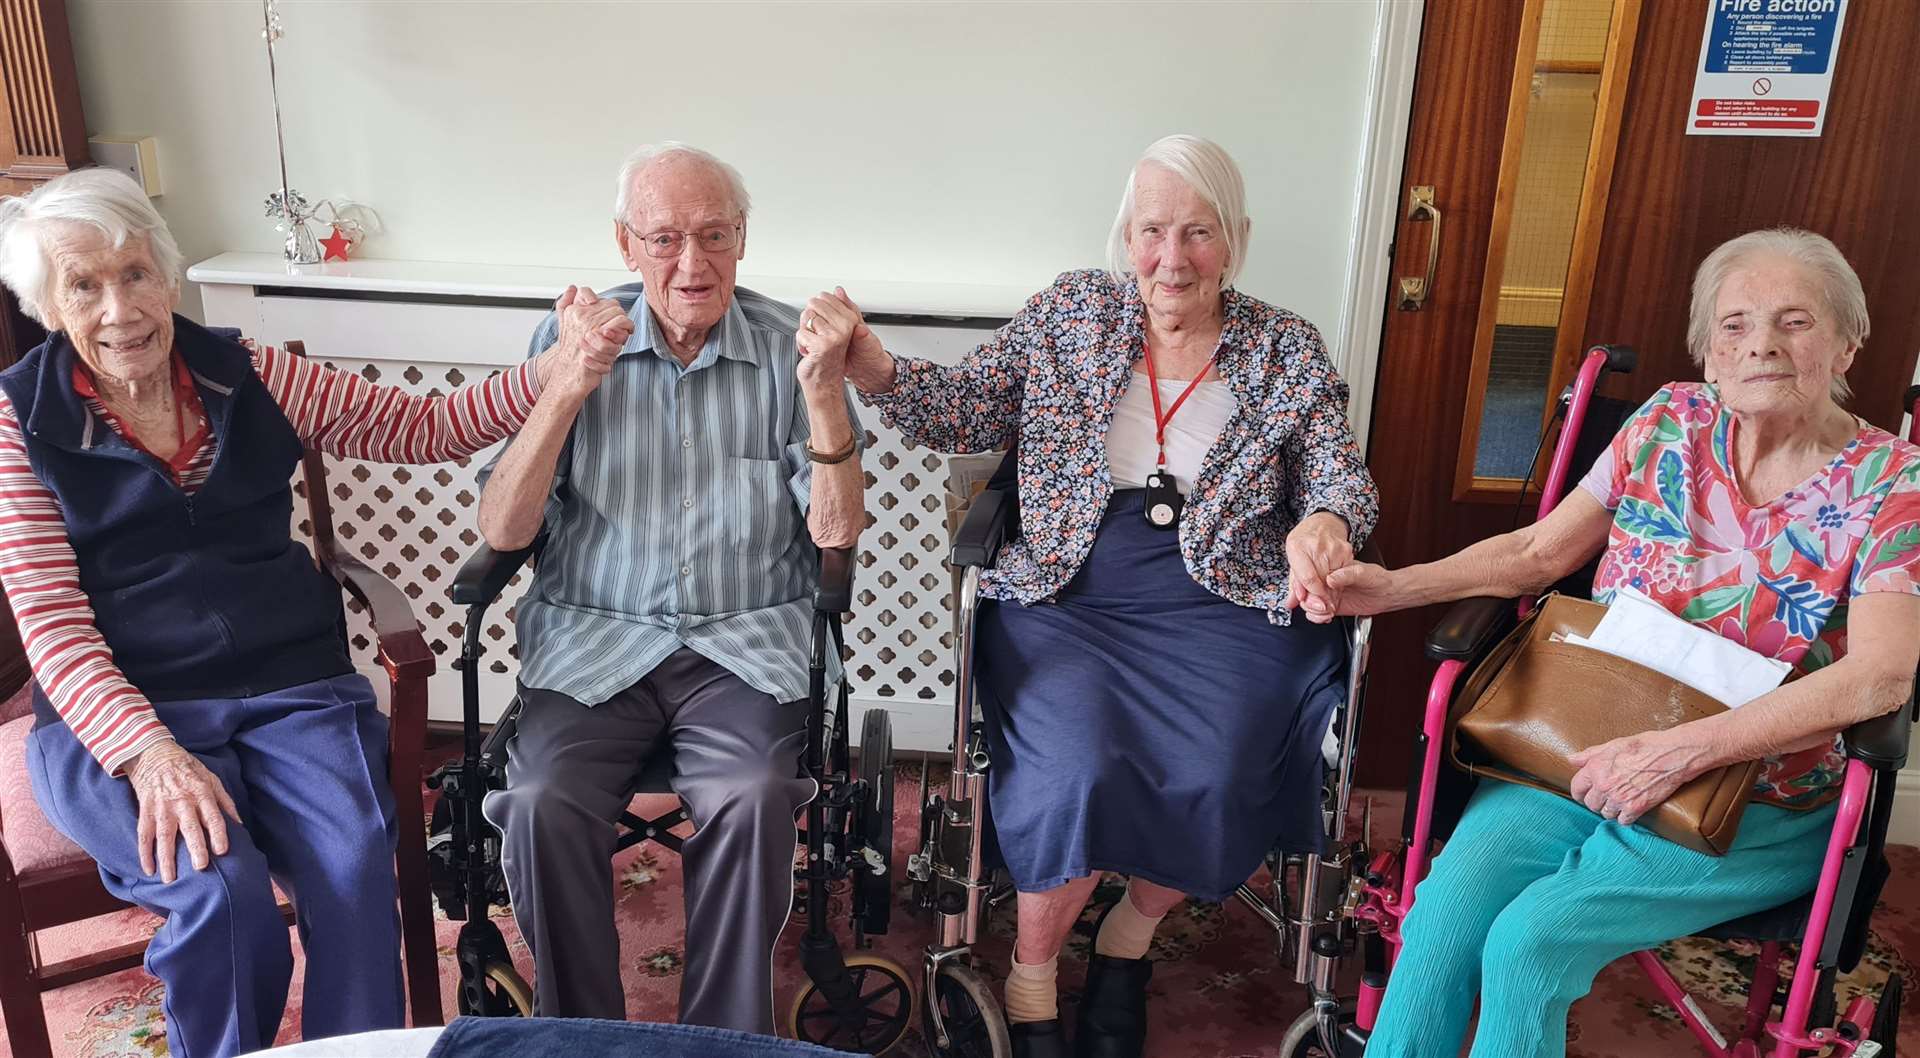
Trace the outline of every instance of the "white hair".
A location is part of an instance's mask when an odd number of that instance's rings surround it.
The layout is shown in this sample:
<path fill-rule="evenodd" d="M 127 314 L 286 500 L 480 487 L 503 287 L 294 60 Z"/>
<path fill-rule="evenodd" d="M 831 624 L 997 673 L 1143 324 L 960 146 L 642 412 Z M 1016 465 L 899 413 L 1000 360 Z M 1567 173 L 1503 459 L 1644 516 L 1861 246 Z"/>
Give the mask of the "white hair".
<path fill-rule="evenodd" d="M 165 222 L 140 186 L 121 170 L 94 166 L 57 176 L 26 195 L 0 197 L 0 280 L 13 294 L 24 314 L 43 326 L 52 326 L 48 314 L 54 280 L 45 242 L 47 228 L 54 224 L 85 224 L 100 230 L 117 250 L 133 237 L 145 236 L 156 271 L 177 291 L 181 280 L 182 255 Z"/>
<path fill-rule="evenodd" d="M 1128 231 L 1134 213 L 1136 176 L 1141 165 L 1149 162 L 1182 178 L 1217 214 L 1227 246 L 1227 266 L 1222 278 L 1222 288 L 1231 287 L 1245 263 L 1248 226 L 1243 179 L 1236 163 L 1222 147 L 1208 140 L 1187 134 L 1175 134 L 1163 138 L 1150 145 L 1130 169 L 1108 243 L 1108 267 L 1118 283 L 1131 283 L 1135 277 L 1127 249 Z"/>
<path fill-rule="evenodd" d="M 1842 340 L 1849 345 L 1863 347 L 1871 330 L 1864 291 L 1856 273 L 1839 249 L 1823 235 L 1792 227 L 1780 227 L 1750 232 L 1722 243 L 1700 263 L 1693 282 L 1687 341 L 1695 366 L 1703 368 L 1710 349 L 1719 293 L 1727 278 L 1760 256 L 1775 256 L 1791 260 L 1808 270 L 1819 283 L 1827 309 L 1833 314 Z M 1834 374 L 1829 390 L 1836 403 L 1846 401 L 1852 394 L 1844 375 Z"/>
<path fill-rule="evenodd" d="M 634 179 L 637 174 L 655 161 L 668 156 L 684 156 L 707 164 L 720 174 L 727 185 L 734 209 L 743 222 L 750 211 L 751 200 L 739 171 L 709 152 L 675 141 L 663 141 L 657 144 L 642 145 L 627 156 L 619 171 L 614 209 L 615 219 L 624 223 L 628 218 Z"/>

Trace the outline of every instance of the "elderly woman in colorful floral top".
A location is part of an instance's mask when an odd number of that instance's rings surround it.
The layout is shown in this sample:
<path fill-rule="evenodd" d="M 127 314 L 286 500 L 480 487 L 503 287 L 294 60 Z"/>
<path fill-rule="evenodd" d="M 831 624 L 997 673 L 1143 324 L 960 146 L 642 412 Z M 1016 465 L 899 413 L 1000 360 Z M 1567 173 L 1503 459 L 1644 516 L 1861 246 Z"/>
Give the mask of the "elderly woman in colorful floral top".
<path fill-rule="evenodd" d="M 1604 550 L 1594 589 L 1598 601 L 1632 587 L 1684 618 L 1794 667 L 1801 677 L 1731 712 L 1614 741 L 1577 755 L 1571 800 L 1509 783 L 1481 783 L 1405 924 L 1405 943 L 1367 1052 L 1370 1058 L 1458 1055 L 1477 992 L 1480 1010 L 1473 1056 L 1563 1055 L 1568 1009 L 1613 958 L 1799 897 L 1816 883 L 1843 767 L 1837 733 L 1900 706 L 1912 689 L 1920 640 L 1920 451 L 1844 411 L 1845 372 L 1869 334 L 1860 281 L 1832 242 L 1801 230 L 1750 232 L 1719 247 L 1700 266 L 1694 284 L 1689 343 L 1707 382 L 1668 384 L 1647 401 L 1566 501 L 1533 527 L 1485 541 L 1438 562 L 1393 571 L 1358 563 L 1330 575 L 1331 596 L 1309 600 L 1309 614 L 1378 612 L 1480 595 L 1515 596 L 1540 591 Z M 1709 769 L 1759 758 L 1766 763 L 1734 845 L 1722 858 L 1672 844 L 1635 823 L 1684 783 Z"/>
<path fill-rule="evenodd" d="M 1070 271 L 1032 299 L 993 339 L 951 367 L 888 354 L 868 330 L 855 331 L 847 371 L 858 392 L 912 442 L 967 453 L 1018 445 L 1020 532 L 982 579 L 977 671 L 994 755 L 991 786 L 997 839 L 1018 888 L 1018 941 L 1005 995 L 1018 1055 L 1066 1054 L 1055 1005 L 1055 958 L 1103 870 L 1128 875 L 1129 889 L 1100 926 L 1077 1030 L 1080 1055 L 1140 1055 L 1144 1046 L 1147 951 L 1157 921 L 1188 895 L 1218 901 L 1249 876 L 1277 841 L 1299 850 L 1315 845 L 1319 747 L 1346 674 L 1344 642 L 1334 629 L 1290 619 L 1296 604 L 1350 557 L 1377 519 L 1377 495 L 1346 419 L 1347 393 L 1310 322 L 1230 288 L 1245 261 L 1249 228 L 1240 173 L 1221 147 L 1190 136 L 1171 136 L 1151 146 L 1129 175 L 1110 241 L 1111 270 Z"/>
<path fill-rule="evenodd" d="M 180 251 L 140 187 L 117 171 L 94 168 L 55 178 L 28 196 L 0 199 L 0 276 L 23 310 L 54 333 L 0 377 L 0 575 L 34 674 L 35 723 L 26 748 L 33 793 L 50 822 L 93 857 L 107 890 L 166 919 L 147 949 L 146 965 L 166 986 L 167 1049 L 187 1058 L 245 1053 L 273 1044 L 287 999 L 293 957 L 272 884 L 292 897 L 307 965 L 302 1030 L 308 1039 L 404 1024 L 392 850 L 398 833 L 386 776 L 387 730 L 369 681 L 353 672 L 340 637 L 340 591 L 290 535 L 290 478 L 305 445 L 356 459 L 437 463 L 469 455 L 510 435 L 548 393 L 559 399 L 597 385 L 631 326 L 614 303 L 568 297 L 559 342 L 539 359 L 440 397 L 418 397 L 198 326 L 178 315 Z"/>

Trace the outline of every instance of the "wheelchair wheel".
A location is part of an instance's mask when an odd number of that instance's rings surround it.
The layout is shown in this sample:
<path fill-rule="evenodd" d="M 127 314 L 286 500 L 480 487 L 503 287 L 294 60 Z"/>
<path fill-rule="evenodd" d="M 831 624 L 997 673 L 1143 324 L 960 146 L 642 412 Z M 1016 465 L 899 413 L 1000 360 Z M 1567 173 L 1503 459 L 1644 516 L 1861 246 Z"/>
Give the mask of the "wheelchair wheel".
<path fill-rule="evenodd" d="M 868 785 L 857 815 L 858 838 L 880 858 L 881 870 L 877 873 L 866 866 L 855 872 L 856 895 L 855 906 L 864 934 L 886 934 L 890 921 L 892 894 L 894 839 L 894 793 L 893 752 L 890 716 L 884 709 L 870 709 L 865 716 L 860 744 L 860 773 Z"/>
<path fill-rule="evenodd" d="M 1315 1010 L 1309 1009 L 1296 1019 L 1282 1039 L 1278 1052 L 1281 1058 L 1344 1058 L 1343 1055 L 1329 1053 L 1323 1046 L 1317 1030 L 1318 1020 Z M 1353 1025 L 1356 1018 L 1355 1001 L 1349 998 L 1341 1000 L 1337 1009 L 1338 1025 L 1343 1028 Z"/>
<path fill-rule="evenodd" d="M 815 983 L 810 981 L 795 998 L 788 1014 L 788 1035 L 803 1042 L 868 1054 L 883 1054 L 903 1037 L 914 1019 L 914 997 L 911 983 L 904 970 L 891 960 L 868 954 L 851 954 L 844 962 L 853 980 L 861 1010 L 857 1024 L 841 1018 Z"/>
<path fill-rule="evenodd" d="M 928 1014 L 923 1016 L 923 1035 L 932 1058 L 1010 1058 L 1013 1052 L 1009 1030 L 1000 1006 L 987 979 L 972 968 L 956 962 L 940 965 L 934 984 L 934 994 L 927 999 Z M 941 1046 L 930 1015 L 936 1005 L 948 1035 L 947 1046 Z"/>
<path fill-rule="evenodd" d="M 487 964 L 482 988 L 486 1006 L 484 1010 L 477 1012 L 485 1016 L 509 1016 L 532 1017 L 533 996 L 530 988 L 510 963 L 492 962 Z"/>

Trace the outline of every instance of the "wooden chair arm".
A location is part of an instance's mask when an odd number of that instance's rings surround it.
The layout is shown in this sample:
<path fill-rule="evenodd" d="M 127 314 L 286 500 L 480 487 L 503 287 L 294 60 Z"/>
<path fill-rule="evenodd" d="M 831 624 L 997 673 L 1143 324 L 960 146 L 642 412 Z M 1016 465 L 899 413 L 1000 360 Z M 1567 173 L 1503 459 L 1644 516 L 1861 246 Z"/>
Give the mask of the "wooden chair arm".
<path fill-rule="evenodd" d="M 319 563 L 345 590 L 367 610 L 378 644 L 380 659 L 390 678 L 397 682 L 424 681 L 436 672 L 436 661 L 413 614 L 409 600 L 393 583 L 354 556 L 335 551 L 322 556 Z"/>

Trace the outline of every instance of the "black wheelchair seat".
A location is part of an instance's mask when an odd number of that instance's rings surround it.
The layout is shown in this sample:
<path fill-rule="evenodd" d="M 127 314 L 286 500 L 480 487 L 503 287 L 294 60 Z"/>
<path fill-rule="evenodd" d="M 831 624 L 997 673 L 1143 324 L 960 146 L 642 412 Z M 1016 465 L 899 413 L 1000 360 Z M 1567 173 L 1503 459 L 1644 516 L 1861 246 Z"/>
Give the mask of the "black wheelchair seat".
<path fill-rule="evenodd" d="M 1694 934 L 1701 937 L 1717 940 L 1745 940 L 1759 942 L 1777 941 L 1784 942 L 1798 941 L 1804 935 L 1810 916 L 1815 894 L 1811 891 L 1801 897 L 1770 909 L 1725 922 Z"/>

